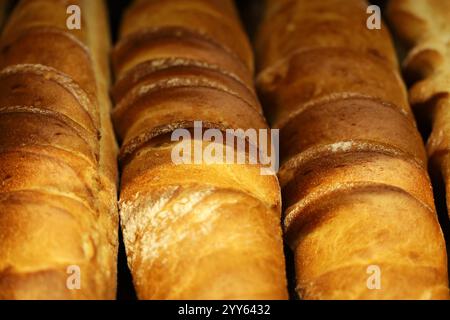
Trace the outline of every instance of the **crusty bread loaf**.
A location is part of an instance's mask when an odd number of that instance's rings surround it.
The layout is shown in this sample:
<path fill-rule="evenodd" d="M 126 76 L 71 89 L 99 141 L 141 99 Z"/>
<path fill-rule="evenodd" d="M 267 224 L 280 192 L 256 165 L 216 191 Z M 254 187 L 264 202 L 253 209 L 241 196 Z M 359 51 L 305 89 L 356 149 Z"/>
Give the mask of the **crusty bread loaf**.
<path fill-rule="evenodd" d="M 125 14 L 121 29 L 121 38 L 113 53 L 113 61 L 117 77 L 113 93 L 116 103 L 113 115 L 116 131 L 122 143 L 120 158 L 122 169 L 120 204 L 121 221 L 128 260 L 139 299 L 287 299 L 280 219 L 281 209 L 279 184 L 275 175 L 262 176 L 259 164 L 174 164 L 171 151 L 179 144 L 171 141 L 171 133 L 178 128 L 193 129 L 195 121 L 202 121 L 204 128 L 231 129 L 266 129 L 267 125 L 254 91 L 252 80 L 253 59 L 249 44 L 238 21 L 232 2 L 228 0 L 209 1 L 205 0 L 177 1 L 145 0 L 134 2 Z M 226 148 L 220 141 L 210 142 L 203 141 L 202 151 L 209 147 Z M 198 144 L 202 140 L 192 136 L 192 145 Z"/>
<path fill-rule="evenodd" d="M 116 292 L 117 236 L 118 223 L 116 187 L 117 175 L 115 142 L 110 119 L 108 55 L 109 47 L 109 29 L 103 1 L 79 0 L 23 0 L 17 5 L 5 29 L 0 42 L 0 261 L 0 299 L 114 299 Z M 80 6 L 82 21 L 81 30 L 69 30 L 66 25 L 67 7 L 73 4 Z M 79 275 L 80 288 L 75 278 Z"/>
<path fill-rule="evenodd" d="M 449 164 L 450 158 L 450 110 L 448 106 L 450 102 L 449 96 L 450 90 L 450 47 L 448 41 L 450 34 L 450 3 L 446 1 L 431 0 L 409 1 L 405 0 L 401 1 L 389 1 L 388 16 L 396 32 L 410 50 L 404 62 L 404 72 L 407 79 L 412 85 L 410 92 L 410 102 L 416 113 L 420 116 L 419 120 L 427 128 L 431 122 L 432 132 L 428 141 L 428 155 L 431 162 L 431 167 L 437 172 L 441 172 L 447 187 L 447 203 L 450 203 L 450 168 Z"/>
<path fill-rule="evenodd" d="M 268 0 L 264 18 L 256 41 L 259 71 L 257 83 L 268 118 L 274 128 L 280 128 L 281 166 L 279 177 L 283 192 L 284 226 L 288 243 L 294 252 L 298 295 L 305 299 L 448 299 L 447 259 L 445 245 L 434 207 L 433 195 L 426 170 L 427 158 L 407 101 L 407 94 L 397 70 L 397 62 L 387 29 L 383 24 L 381 30 L 369 30 L 366 26 L 368 4 L 361 0 L 324 0 L 320 1 L 298 0 Z"/>

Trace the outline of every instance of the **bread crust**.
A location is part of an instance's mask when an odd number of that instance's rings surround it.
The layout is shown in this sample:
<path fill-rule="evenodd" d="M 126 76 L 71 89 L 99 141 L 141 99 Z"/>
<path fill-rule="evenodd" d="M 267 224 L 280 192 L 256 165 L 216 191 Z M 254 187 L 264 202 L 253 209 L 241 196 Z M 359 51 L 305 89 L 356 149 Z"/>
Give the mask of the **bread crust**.
<path fill-rule="evenodd" d="M 267 0 L 266 5 L 266 12 L 259 28 L 256 44 L 259 71 L 263 70 L 278 63 L 286 62 L 294 53 L 317 48 L 349 48 L 363 53 L 368 56 L 383 59 L 389 66 L 396 66 L 397 62 L 393 50 L 392 42 L 386 40 L 390 35 L 385 27 L 378 30 L 369 30 L 366 26 L 367 15 L 366 13 L 367 3 L 363 0 L 352 1 L 351 5 L 344 5 L 342 0 L 324 1 L 288 1 Z M 298 12 L 309 12 L 300 16 Z M 333 13 L 328 9 L 333 7 Z M 367 39 L 374 39 L 369 43 Z"/>
<path fill-rule="evenodd" d="M 141 1 L 133 5 L 124 15 L 121 30 L 121 37 L 123 38 L 133 33 L 148 29 L 159 29 L 167 27 L 175 27 L 179 26 L 183 29 L 200 35 L 204 38 L 212 39 L 226 49 L 230 54 L 235 55 L 244 63 L 250 72 L 253 72 L 253 56 L 251 48 L 247 38 L 238 19 L 238 17 L 230 0 L 225 0 L 220 3 L 216 1 L 194 0 L 189 2 L 178 0 L 168 2 L 163 0 L 153 0 L 151 1 Z"/>

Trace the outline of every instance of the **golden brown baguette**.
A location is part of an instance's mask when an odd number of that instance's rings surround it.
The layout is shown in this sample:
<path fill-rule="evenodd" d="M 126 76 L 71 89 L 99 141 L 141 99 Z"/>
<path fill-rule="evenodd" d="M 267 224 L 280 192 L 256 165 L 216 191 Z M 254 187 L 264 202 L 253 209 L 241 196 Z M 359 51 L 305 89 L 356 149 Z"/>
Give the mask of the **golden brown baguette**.
<path fill-rule="evenodd" d="M 447 204 L 450 199 L 450 168 L 449 164 L 450 158 L 449 154 L 450 148 L 450 112 L 448 106 L 450 102 L 449 96 L 450 72 L 450 49 L 447 39 L 450 34 L 450 3 L 446 1 L 421 0 L 417 1 L 397 1 L 389 1 L 388 16 L 396 32 L 410 50 L 404 62 L 404 69 L 407 80 L 413 84 L 410 90 L 410 102 L 416 113 L 420 116 L 419 120 L 427 127 L 431 123 L 432 131 L 428 141 L 427 149 L 429 158 L 433 169 L 441 173 L 447 186 Z"/>
<path fill-rule="evenodd" d="M 116 106 L 113 112 L 113 121 L 122 146 L 120 156 L 122 171 L 120 201 L 120 211 L 127 256 L 137 294 L 140 299 L 286 299 L 287 295 L 280 222 L 281 204 L 279 185 L 275 175 L 262 176 L 259 165 L 245 164 L 174 164 L 171 151 L 180 144 L 171 141 L 171 133 L 178 128 L 193 130 L 195 121 L 202 121 L 204 128 L 231 129 L 268 129 L 253 88 L 252 77 L 253 59 L 249 44 L 240 26 L 231 0 L 212 1 L 200 0 L 182 1 L 144 0 L 134 2 L 125 14 L 121 29 L 121 38 L 112 55 L 118 80 L 113 90 Z M 202 151 L 212 146 L 227 150 L 221 141 L 203 142 Z M 197 138 L 191 137 L 192 146 L 202 141 Z"/>
<path fill-rule="evenodd" d="M 367 30 L 366 25 L 366 2 L 361 0 L 327 0 L 319 1 L 297 0 L 269 0 L 257 40 L 257 48 L 259 71 L 257 83 L 267 115 L 273 127 L 280 129 L 281 165 L 279 177 L 282 188 L 284 209 L 284 227 L 287 241 L 294 252 L 298 295 L 303 299 L 448 299 L 447 260 L 444 241 L 435 211 L 432 190 L 426 170 L 426 155 L 408 104 L 406 90 L 397 71 L 397 62 L 388 32 L 384 24 L 380 30 Z M 379 270 L 380 287 L 375 280 L 377 276 L 373 270 Z"/>
<path fill-rule="evenodd" d="M 109 77 L 107 58 L 109 47 L 109 32 L 104 1 L 24 0 L 18 4 L 5 28 L 0 44 L 0 182 L 0 299 L 114 299 L 116 292 L 117 237 L 118 220 L 116 192 L 117 171 L 116 164 L 116 149 L 110 116 L 110 104 L 108 95 Z M 66 25 L 67 7 L 72 4 L 80 6 L 82 19 L 81 30 L 69 30 Z M 79 267 L 80 287 L 69 278 L 74 272 L 73 266 Z"/>

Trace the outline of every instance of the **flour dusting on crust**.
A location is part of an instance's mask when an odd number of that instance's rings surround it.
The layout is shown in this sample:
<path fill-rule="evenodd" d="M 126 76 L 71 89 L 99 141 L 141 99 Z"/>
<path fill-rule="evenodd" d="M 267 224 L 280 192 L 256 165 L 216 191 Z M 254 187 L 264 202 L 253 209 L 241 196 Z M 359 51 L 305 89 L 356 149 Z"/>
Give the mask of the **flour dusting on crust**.
<path fill-rule="evenodd" d="M 141 259 L 151 261 L 159 257 L 162 250 L 165 250 L 168 246 L 187 238 L 197 236 L 190 226 L 194 225 L 201 224 L 200 233 L 203 234 L 208 231 L 213 219 L 214 204 L 206 211 L 201 209 L 198 213 L 194 209 L 200 202 L 213 193 L 214 188 L 202 188 L 194 190 L 190 188 L 183 189 L 177 186 L 165 187 L 165 189 L 148 195 L 144 195 L 136 194 L 133 200 L 121 203 L 121 215 L 124 232 L 124 239 L 127 248 L 129 259 L 129 263 L 132 264 L 135 256 L 139 255 Z M 189 223 L 184 223 L 180 221 L 188 215 L 192 215 L 189 219 Z"/>
<path fill-rule="evenodd" d="M 351 141 L 344 141 L 346 142 L 341 142 L 333 144 L 330 147 L 332 152 L 340 152 L 344 151 L 344 152 L 349 150 L 352 148 L 353 144 Z"/>

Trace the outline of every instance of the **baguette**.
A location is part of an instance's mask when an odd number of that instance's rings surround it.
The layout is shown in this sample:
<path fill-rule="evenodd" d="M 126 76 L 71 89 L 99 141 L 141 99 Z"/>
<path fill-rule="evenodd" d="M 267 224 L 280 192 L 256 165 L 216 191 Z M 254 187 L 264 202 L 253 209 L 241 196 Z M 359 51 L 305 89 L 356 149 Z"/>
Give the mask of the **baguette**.
<path fill-rule="evenodd" d="M 268 119 L 272 126 L 280 129 L 281 165 L 279 176 L 283 196 L 285 237 L 295 256 L 296 290 L 301 299 L 448 299 L 447 259 L 444 240 L 435 211 L 432 190 L 426 170 L 427 158 L 408 103 L 406 91 L 397 70 L 398 65 L 388 32 L 384 24 L 380 30 L 367 30 L 366 25 L 366 2 L 361 0 L 328 0 L 318 1 L 296 0 L 268 0 L 256 43 L 259 70 L 257 84 Z"/>
<path fill-rule="evenodd" d="M 449 15 L 450 5 L 447 1 L 390 1 L 388 8 L 388 16 L 396 32 L 410 51 L 404 62 L 404 69 L 406 78 L 412 85 L 410 91 L 410 102 L 415 112 L 422 117 L 418 119 L 425 128 L 431 125 L 432 131 L 427 144 L 428 157 L 433 171 L 441 173 L 446 185 L 447 203 L 450 203 L 450 191 L 449 187 L 450 181 L 450 112 L 448 106 L 450 102 L 448 84 L 450 80 L 450 50 L 446 38 L 450 33 Z"/>
<path fill-rule="evenodd" d="M 117 234 L 118 225 L 116 148 L 110 115 L 110 104 L 108 95 L 109 79 L 107 56 L 109 49 L 109 34 L 105 7 L 103 1 L 73 0 L 23 0 L 15 8 L 0 40 L 0 177 L 0 299 L 114 299 L 116 294 Z M 82 30 L 70 30 L 66 27 L 67 7 L 73 3 L 81 8 Z M 80 285 L 68 281 L 71 275 L 79 276 Z M 74 267 L 78 268 L 78 274 L 73 274 Z"/>
<path fill-rule="evenodd" d="M 7 13 L 10 3 L 10 1 L 8 0 L 0 0 L 0 31 L 3 26 L 6 19 Z"/>
<path fill-rule="evenodd" d="M 229 129 L 266 129 L 267 125 L 254 91 L 252 80 L 253 59 L 248 41 L 243 32 L 231 1 L 227 0 L 208 1 L 204 0 L 178 1 L 147 0 L 134 2 L 124 16 L 120 40 L 113 53 L 113 63 L 117 78 L 112 94 L 116 103 L 113 113 L 113 122 L 122 145 L 119 157 L 122 169 L 120 200 L 120 214 L 128 262 L 139 299 L 286 299 L 287 295 L 280 219 L 281 209 L 279 184 L 275 175 L 261 176 L 259 165 L 245 164 L 174 164 L 171 151 L 180 144 L 171 140 L 171 133 L 176 129 L 194 130 L 195 121 L 201 121 L 206 128 Z M 203 142 L 201 151 L 211 147 L 226 150 L 227 146 L 218 141 Z M 194 137 L 187 141 L 194 146 L 202 141 Z"/>

